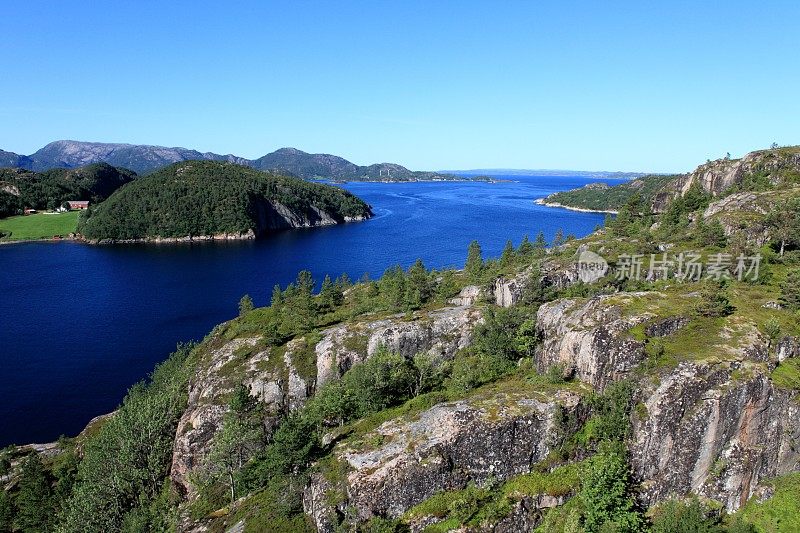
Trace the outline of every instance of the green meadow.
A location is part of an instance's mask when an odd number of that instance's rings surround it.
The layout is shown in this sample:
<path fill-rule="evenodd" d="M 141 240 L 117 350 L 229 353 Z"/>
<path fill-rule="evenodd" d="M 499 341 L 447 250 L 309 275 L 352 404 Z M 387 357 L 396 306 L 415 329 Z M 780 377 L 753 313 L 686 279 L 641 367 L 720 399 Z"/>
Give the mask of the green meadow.
<path fill-rule="evenodd" d="M 52 214 L 41 213 L 24 216 L 15 216 L 0 220 L 0 241 L 10 241 L 48 239 L 57 236 L 66 236 L 75 231 L 79 214 L 78 210 L 64 213 Z"/>

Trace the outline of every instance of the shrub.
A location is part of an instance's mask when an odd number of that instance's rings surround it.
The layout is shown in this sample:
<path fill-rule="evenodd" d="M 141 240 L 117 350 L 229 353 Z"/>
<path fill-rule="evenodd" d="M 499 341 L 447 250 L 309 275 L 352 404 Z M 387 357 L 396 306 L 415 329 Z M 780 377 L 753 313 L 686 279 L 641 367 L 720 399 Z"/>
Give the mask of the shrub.
<path fill-rule="evenodd" d="M 701 291 L 699 304 L 695 308 L 697 315 L 705 317 L 714 318 L 725 317 L 731 315 L 735 311 L 735 307 L 731 303 L 727 293 L 728 285 L 728 281 L 723 279 L 719 281 L 708 283 Z"/>
<path fill-rule="evenodd" d="M 629 532 L 633 533 L 642 531 L 644 524 L 642 514 L 638 511 L 630 489 L 631 485 L 631 476 L 624 448 L 619 442 L 602 446 L 600 451 L 588 461 L 588 466 L 584 473 L 580 496 L 585 507 L 584 528 L 587 533 L 594 533 L 602 531 Z"/>
<path fill-rule="evenodd" d="M 788 272 L 786 280 L 781 285 L 781 290 L 780 303 L 791 310 L 800 310 L 800 269 L 795 269 Z"/>
<path fill-rule="evenodd" d="M 652 533 L 710 533 L 719 531 L 718 526 L 719 520 L 707 513 L 696 497 L 687 503 L 674 500 L 668 501 L 657 510 L 652 522 Z"/>
<path fill-rule="evenodd" d="M 465 392 L 484 384 L 494 381 L 513 371 L 517 367 L 506 358 L 479 353 L 457 357 L 453 364 L 451 376 L 448 381 L 448 388 L 461 392 Z"/>

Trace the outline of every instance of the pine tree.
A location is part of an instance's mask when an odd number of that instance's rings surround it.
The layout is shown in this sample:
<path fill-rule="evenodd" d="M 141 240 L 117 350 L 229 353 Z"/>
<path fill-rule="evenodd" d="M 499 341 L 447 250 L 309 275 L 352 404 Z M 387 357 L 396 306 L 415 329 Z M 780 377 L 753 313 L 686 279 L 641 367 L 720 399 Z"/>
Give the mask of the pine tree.
<path fill-rule="evenodd" d="M 316 283 L 313 278 L 311 272 L 307 270 L 303 270 L 298 273 L 296 281 L 296 286 L 298 290 L 300 295 L 304 297 L 311 297 Z"/>
<path fill-rule="evenodd" d="M 271 299 L 271 306 L 276 309 L 280 308 L 283 302 L 283 294 L 280 285 L 276 284 L 273 288 Z"/>
<path fill-rule="evenodd" d="M 350 278 L 347 273 L 343 273 L 334 281 L 341 291 L 344 291 L 352 287 L 352 282 Z"/>
<path fill-rule="evenodd" d="M 553 239 L 553 246 L 556 247 L 560 246 L 565 243 L 564 242 L 564 235 L 563 231 L 560 227 L 556 233 Z"/>
<path fill-rule="evenodd" d="M 544 251 L 546 249 L 547 243 L 543 232 L 541 230 L 537 235 L 536 239 L 534 243 L 534 250 L 538 252 Z"/>
<path fill-rule="evenodd" d="M 12 532 L 14 515 L 14 507 L 11 498 L 3 488 L 0 488 L 0 532 Z"/>
<path fill-rule="evenodd" d="M 723 227 L 719 220 L 715 220 L 710 223 L 706 223 L 700 216 L 697 222 L 697 238 L 701 245 L 706 246 L 710 246 L 725 247 L 727 244 L 727 238 Z"/>
<path fill-rule="evenodd" d="M 469 244 L 467 258 L 465 266 L 466 273 L 474 280 L 478 279 L 482 272 L 484 265 L 482 255 L 482 250 L 479 243 L 475 240 L 474 240 Z"/>
<path fill-rule="evenodd" d="M 396 265 L 387 269 L 380 280 L 376 285 L 379 287 L 379 294 L 383 297 L 385 305 L 391 310 L 402 310 L 407 307 L 406 288 L 406 274 L 400 265 Z"/>
<path fill-rule="evenodd" d="M 514 248 L 511 240 L 507 240 L 503 249 L 500 261 L 502 266 L 509 266 L 513 262 L 514 256 Z"/>
<path fill-rule="evenodd" d="M 333 283 L 329 275 L 326 275 L 323 281 L 320 292 L 319 299 L 321 308 L 327 311 L 335 309 L 339 304 L 340 306 L 343 297 L 342 294 L 341 289 L 338 284 Z"/>
<path fill-rule="evenodd" d="M 732 305 L 728 296 L 728 281 L 724 279 L 714 282 L 709 282 L 701 291 L 700 303 L 697 305 L 696 310 L 699 315 L 712 318 L 725 317 L 730 315 L 735 311 L 735 307 Z"/>
<path fill-rule="evenodd" d="M 313 326 L 316 318 L 316 310 L 313 298 L 313 291 L 316 284 L 310 271 L 304 270 L 298 273 L 295 288 L 295 293 L 291 300 L 290 305 L 294 322 L 294 326 L 298 332 L 302 332 L 310 330 Z"/>
<path fill-rule="evenodd" d="M 16 507 L 15 528 L 27 532 L 49 531 L 54 510 L 53 493 L 42 462 L 38 455 L 34 453 L 24 460 L 22 466 L 18 492 L 16 498 Z"/>
<path fill-rule="evenodd" d="M 531 242 L 530 242 L 528 234 L 525 234 L 517 250 L 518 254 L 524 257 L 529 255 L 533 253 L 534 248 Z"/>
<path fill-rule="evenodd" d="M 407 305 L 411 308 L 416 308 L 428 302 L 431 297 L 433 290 L 429 275 L 425 266 L 421 259 L 417 259 L 415 263 L 408 269 L 407 299 Z"/>
<path fill-rule="evenodd" d="M 240 300 L 238 305 L 239 309 L 239 316 L 243 316 L 250 312 L 254 309 L 254 305 L 252 299 L 249 295 L 245 294 Z"/>

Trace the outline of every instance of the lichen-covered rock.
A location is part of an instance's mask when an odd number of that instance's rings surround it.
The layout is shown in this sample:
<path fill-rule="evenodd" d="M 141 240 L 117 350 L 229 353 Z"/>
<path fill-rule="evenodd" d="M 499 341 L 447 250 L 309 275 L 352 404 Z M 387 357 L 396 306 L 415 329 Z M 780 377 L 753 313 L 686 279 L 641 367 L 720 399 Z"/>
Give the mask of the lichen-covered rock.
<path fill-rule="evenodd" d="M 626 334 L 631 328 L 654 317 L 650 312 L 624 317 L 620 307 L 609 302 L 611 296 L 599 296 L 588 300 L 562 299 L 541 305 L 537 313 L 537 328 L 542 342 L 535 354 L 537 367 L 543 373 L 553 365 L 562 365 L 567 373 L 602 390 L 612 382 L 626 377 L 645 357 L 644 344 Z"/>
<path fill-rule="evenodd" d="M 654 198 L 652 207 L 655 212 L 663 212 L 673 198 L 686 194 L 693 185 L 697 184 L 702 190 L 715 196 L 719 196 L 744 181 L 747 176 L 759 175 L 764 176 L 772 185 L 778 185 L 785 181 L 784 175 L 795 173 L 800 170 L 800 151 L 793 149 L 772 149 L 752 152 L 737 160 L 723 159 L 708 162 L 700 166 L 692 173 L 680 176 L 661 191 Z"/>
<path fill-rule="evenodd" d="M 256 336 L 217 343 L 218 347 L 210 348 L 198 365 L 196 373 L 190 381 L 188 404 L 178 424 L 173 451 L 171 478 L 177 489 L 188 498 L 194 497 L 194 489 L 190 479 L 192 472 L 201 467 L 210 448 L 214 436 L 221 427 L 223 418 L 228 409 L 229 396 L 237 385 L 243 384 L 249 388 L 250 394 L 263 402 L 267 413 L 276 416 L 287 411 L 301 407 L 309 393 L 310 384 L 300 377 L 292 361 L 293 352 L 301 346 L 302 339 L 290 342 L 283 353 L 260 347 L 261 338 Z M 274 423 L 275 419 L 268 419 L 265 423 Z M 276 356 L 281 361 L 273 361 Z"/>
<path fill-rule="evenodd" d="M 537 284 L 543 287 L 549 287 L 560 290 L 568 287 L 580 281 L 580 274 L 576 260 L 565 264 L 551 260 L 545 261 L 541 266 L 541 270 L 536 272 L 528 269 L 512 277 L 501 277 L 495 280 L 492 291 L 496 305 L 500 307 L 509 307 L 521 303 L 525 297 L 526 292 L 531 288 L 532 284 Z M 583 250 L 579 248 L 578 253 Z"/>
<path fill-rule="evenodd" d="M 675 317 L 668 317 L 657 321 L 645 327 L 645 332 L 648 337 L 665 337 L 673 334 L 688 324 L 690 322 L 689 317 L 677 316 Z"/>
<path fill-rule="evenodd" d="M 493 292 L 495 299 L 495 304 L 500 307 L 510 307 L 520 301 L 528 283 L 531 282 L 528 275 L 521 275 L 517 277 L 508 279 L 502 277 L 497 279 L 494 285 Z"/>
<path fill-rule="evenodd" d="M 800 408 L 796 392 L 776 388 L 769 378 L 764 365 L 745 360 L 714 362 L 683 362 L 653 390 L 644 392 L 643 404 L 646 415 L 635 422 L 631 458 L 635 474 L 642 481 L 643 499 L 649 505 L 673 496 L 683 496 L 693 492 L 722 502 L 728 511 L 735 511 L 756 491 L 760 480 L 797 470 L 800 465 L 800 451 L 796 445 L 800 440 Z"/>
<path fill-rule="evenodd" d="M 465 287 L 454 297 L 448 300 L 448 303 L 455 306 L 471 306 L 478 302 L 482 295 L 482 289 L 478 286 L 470 285 Z"/>
<path fill-rule="evenodd" d="M 502 392 L 478 399 L 464 400 L 439 404 L 411 418 L 399 418 L 385 423 L 356 443 L 343 442 L 334 449 L 333 454 L 349 471 L 338 488 L 342 500 L 336 503 L 339 509 L 351 508 L 359 522 L 375 516 L 398 517 L 415 505 L 441 491 L 463 489 L 470 481 L 480 485 L 491 479 L 501 481 L 519 474 L 530 472 L 532 466 L 545 458 L 549 452 L 555 428 L 557 405 L 563 406 L 569 414 L 580 407 L 580 398 L 578 394 L 561 390 L 547 397 L 522 391 Z M 329 481 L 315 477 L 306 492 L 304 503 L 306 512 L 314 517 L 318 531 L 332 531 L 328 519 L 335 514 L 330 501 L 324 501 L 319 495 L 330 492 Z"/>
<path fill-rule="evenodd" d="M 776 355 L 778 362 L 782 362 L 789 358 L 800 357 L 800 338 L 789 336 L 785 336 L 776 344 Z"/>
<path fill-rule="evenodd" d="M 450 359 L 459 350 L 468 346 L 471 342 L 473 329 L 482 319 L 480 311 L 470 306 L 460 306 L 424 313 L 416 313 L 412 320 L 407 320 L 401 315 L 382 320 L 339 325 L 322 332 L 322 339 L 316 346 L 317 370 L 317 379 L 318 387 L 339 377 L 355 364 L 362 362 L 376 353 L 382 346 L 405 357 L 410 358 L 419 353 L 427 353 L 436 358 Z"/>

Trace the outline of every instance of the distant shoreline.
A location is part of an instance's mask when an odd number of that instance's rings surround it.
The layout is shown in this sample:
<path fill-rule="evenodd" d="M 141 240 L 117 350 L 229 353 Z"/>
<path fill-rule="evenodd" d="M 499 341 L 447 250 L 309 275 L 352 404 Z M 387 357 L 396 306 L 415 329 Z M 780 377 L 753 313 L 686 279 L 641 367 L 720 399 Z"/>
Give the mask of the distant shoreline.
<path fill-rule="evenodd" d="M 584 208 L 574 207 L 565 205 L 555 202 L 547 202 L 545 198 L 540 198 L 533 201 L 538 205 L 542 205 L 547 207 L 560 208 L 578 212 L 597 213 L 614 214 L 618 214 L 618 210 L 604 210 Z"/>

